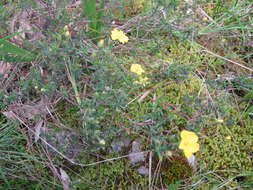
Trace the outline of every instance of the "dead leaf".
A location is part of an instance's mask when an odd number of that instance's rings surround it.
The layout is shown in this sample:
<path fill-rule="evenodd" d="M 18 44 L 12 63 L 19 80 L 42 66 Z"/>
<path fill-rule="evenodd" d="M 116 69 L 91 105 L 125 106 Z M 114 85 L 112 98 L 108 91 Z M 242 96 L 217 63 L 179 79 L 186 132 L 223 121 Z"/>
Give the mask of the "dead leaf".
<path fill-rule="evenodd" d="M 4 76 L 4 78 L 7 78 L 10 71 L 12 67 L 11 64 L 10 64 L 6 62 L 0 61 L 0 74 Z"/>
<path fill-rule="evenodd" d="M 253 41 L 248 41 L 248 45 L 252 47 L 253 47 Z"/>
<path fill-rule="evenodd" d="M 16 116 L 15 113 L 11 112 L 13 111 L 8 111 L 6 112 L 2 112 L 4 116 L 5 116 L 9 119 L 12 120 L 16 120 Z"/>
<path fill-rule="evenodd" d="M 60 179 L 63 186 L 63 189 L 66 190 L 71 190 L 70 186 L 71 182 L 71 181 L 67 173 L 61 168 L 60 169 Z"/>
<path fill-rule="evenodd" d="M 81 5 L 81 1 L 79 0 L 75 1 L 70 2 L 70 4 L 66 7 L 69 9 L 71 9 L 79 7 Z"/>
<path fill-rule="evenodd" d="M 48 20 L 46 19 L 34 9 L 26 9 L 16 14 L 12 20 L 10 25 L 11 31 L 12 33 L 19 32 L 23 32 L 20 34 L 15 36 L 14 39 L 17 44 L 22 45 L 22 43 L 24 39 L 28 39 L 29 41 L 33 41 L 41 39 L 43 37 L 42 30 L 42 29 L 46 29 L 46 28 L 48 25 Z"/>
<path fill-rule="evenodd" d="M 131 163 L 131 164 L 135 164 L 139 162 L 145 161 L 146 154 L 143 152 L 141 152 L 141 146 L 140 142 L 137 141 L 133 141 L 132 144 L 131 154 L 128 155 L 130 156 L 128 156 Z"/>
<path fill-rule="evenodd" d="M 150 90 L 145 91 L 142 96 L 138 99 L 139 104 L 140 103 L 152 92 L 151 88 Z"/>
<path fill-rule="evenodd" d="M 137 169 L 138 173 L 142 175 L 148 175 L 149 173 L 149 169 L 144 166 L 141 166 L 141 167 Z"/>
<path fill-rule="evenodd" d="M 38 121 L 35 126 L 35 135 L 34 139 L 35 137 L 35 142 L 37 142 L 39 140 L 41 132 L 41 129 L 44 124 L 44 122 L 42 119 Z"/>
<path fill-rule="evenodd" d="M 11 32 L 20 32 L 30 30 L 32 30 L 32 28 L 30 24 L 29 23 L 29 16 L 27 11 L 23 11 L 19 13 L 14 16 L 14 18 L 11 23 Z M 24 32 L 19 35 L 17 35 L 13 38 L 16 40 L 20 43 L 25 39 L 25 35 L 26 33 Z"/>
<path fill-rule="evenodd" d="M 15 113 L 20 117 L 27 119 L 34 119 L 34 117 L 40 115 L 44 115 L 48 113 L 46 107 L 47 106 L 42 104 L 39 104 L 35 105 L 13 105 L 9 107 L 9 111 L 13 111 Z"/>

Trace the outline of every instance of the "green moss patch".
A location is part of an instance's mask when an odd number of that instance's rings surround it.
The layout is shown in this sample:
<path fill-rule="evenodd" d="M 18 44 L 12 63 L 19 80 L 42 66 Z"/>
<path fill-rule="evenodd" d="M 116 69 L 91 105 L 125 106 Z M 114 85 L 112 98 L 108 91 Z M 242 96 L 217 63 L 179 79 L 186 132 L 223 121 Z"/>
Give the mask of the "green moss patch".
<path fill-rule="evenodd" d="M 199 157 L 199 162 L 200 160 L 202 166 L 204 166 L 210 170 L 215 171 L 221 175 L 228 177 L 231 177 L 247 171 L 251 170 L 253 166 L 253 153 L 252 149 L 253 145 L 253 123 L 251 122 L 244 126 L 236 125 L 230 126 L 222 125 L 210 126 L 205 132 L 205 137 L 201 139 L 202 146 Z"/>

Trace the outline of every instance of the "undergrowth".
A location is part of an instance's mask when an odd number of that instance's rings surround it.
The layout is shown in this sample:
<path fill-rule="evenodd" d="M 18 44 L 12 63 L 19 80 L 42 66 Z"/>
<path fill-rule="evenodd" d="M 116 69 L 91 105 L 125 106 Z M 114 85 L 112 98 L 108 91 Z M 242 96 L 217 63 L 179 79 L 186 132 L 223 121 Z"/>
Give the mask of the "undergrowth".
<path fill-rule="evenodd" d="M 0 49 L 4 40 L 15 45 L 12 50 L 5 48 L 0 53 L 0 110 L 4 114 L 0 116 L 0 187 L 4 189 L 60 189 L 64 188 L 83 189 L 162 189 L 173 187 L 183 189 L 246 189 L 252 187 L 252 172 L 253 154 L 252 149 L 252 99 L 253 95 L 252 64 L 252 7 L 249 1 L 225 1 L 215 0 L 183 1 L 144 1 L 140 0 L 102 1 L 96 5 L 96 1 L 84 0 L 79 4 L 70 1 L 30 3 L 32 1 L 1 1 L 0 28 Z M 193 131 L 199 136 L 200 149 L 195 155 L 195 164 L 190 164 L 178 148 L 180 131 L 185 129 Z M 136 164 L 131 162 L 129 154 L 133 153 L 133 144 L 139 144 L 137 152 L 146 151 L 144 158 Z M 127 42 L 123 44 L 111 38 L 111 31 L 115 28 L 122 30 L 127 37 Z M 130 70 L 133 64 L 141 66 L 143 72 L 140 76 Z M 22 54 L 30 55 L 31 60 L 23 60 Z M 146 171 L 141 174 L 140 168 Z"/>

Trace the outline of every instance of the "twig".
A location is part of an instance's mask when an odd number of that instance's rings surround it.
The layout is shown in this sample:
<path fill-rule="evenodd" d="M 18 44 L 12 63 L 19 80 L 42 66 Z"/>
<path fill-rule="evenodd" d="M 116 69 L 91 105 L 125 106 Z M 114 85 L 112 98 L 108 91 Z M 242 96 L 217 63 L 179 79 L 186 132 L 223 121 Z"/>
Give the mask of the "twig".
<path fill-rule="evenodd" d="M 71 75 L 71 73 L 70 69 L 69 69 L 67 64 L 65 64 L 66 69 L 68 78 L 71 83 L 74 90 L 75 95 L 76 99 L 77 102 L 79 106 L 81 105 L 81 101 L 80 97 L 76 83 L 75 77 Z"/>
<path fill-rule="evenodd" d="M 159 161 L 154 172 L 154 173 L 153 177 L 154 175 L 152 182 L 152 186 L 155 186 L 157 179 L 159 174 L 158 174 L 160 170 L 162 162 L 160 159 Z"/>
<path fill-rule="evenodd" d="M 149 190 L 152 190 L 152 157 L 153 153 L 154 152 L 150 151 L 149 158 Z"/>
<path fill-rule="evenodd" d="M 159 88 L 164 85 L 167 85 L 171 83 L 171 81 L 167 82 L 165 81 L 167 80 L 164 80 L 160 82 L 150 89 L 146 91 L 142 94 L 140 94 L 134 98 L 123 107 L 125 108 L 130 104 L 134 102 L 134 101 L 138 99 L 138 101 L 139 103 L 143 101 L 145 97 L 151 93 L 152 92 L 153 92 Z M 166 83 L 163 83 L 164 82 Z"/>
<path fill-rule="evenodd" d="M 210 51 L 206 49 L 201 51 L 204 52 L 205 52 L 219 58 L 234 64 L 243 68 L 252 72 L 253 72 L 253 69 L 252 69 L 241 64 L 234 61 L 221 56 Z"/>
<path fill-rule="evenodd" d="M 211 21 L 214 22 L 213 18 L 208 15 L 203 9 L 199 7 L 200 8 L 197 8 L 196 12 L 200 14 L 202 16 L 207 18 Z"/>

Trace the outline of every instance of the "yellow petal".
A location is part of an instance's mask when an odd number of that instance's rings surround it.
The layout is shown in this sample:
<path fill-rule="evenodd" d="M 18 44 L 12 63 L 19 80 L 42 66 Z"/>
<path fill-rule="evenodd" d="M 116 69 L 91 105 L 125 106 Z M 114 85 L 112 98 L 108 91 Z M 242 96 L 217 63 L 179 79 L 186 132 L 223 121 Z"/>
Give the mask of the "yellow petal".
<path fill-rule="evenodd" d="M 184 151 L 184 153 L 186 157 L 187 158 L 188 158 L 192 157 L 193 153 L 188 151 Z"/>
<path fill-rule="evenodd" d="M 125 34 L 123 36 L 122 34 L 119 38 L 119 41 L 124 44 L 125 43 L 127 43 L 129 39 Z"/>
<path fill-rule="evenodd" d="M 140 84 L 144 83 L 148 81 L 148 78 L 146 77 L 140 77 L 138 81 L 136 82 L 138 83 L 142 83 Z"/>
<path fill-rule="evenodd" d="M 183 150 L 187 148 L 187 143 L 186 143 L 183 141 L 181 141 L 179 145 L 179 149 L 182 149 Z"/>
<path fill-rule="evenodd" d="M 189 143 L 197 143 L 198 141 L 198 136 L 193 132 L 185 130 L 183 130 L 180 134 L 180 135 L 182 139 L 183 140 L 188 142 Z"/>
<path fill-rule="evenodd" d="M 193 153 L 197 152 L 198 150 L 199 152 L 199 147 L 200 147 L 198 143 L 193 143 L 195 144 L 189 144 L 188 148 L 187 146 L 187 151 L 189 151 Z"/>
<path fill-rule="evenodd" d="M 187 141 L 183 141 L 183 139 L 180 143 L 179 148 L 180 149 L 189 151 L 193 153 L 197 152 L 198 150 L 199 152 L 199 147 L 200 147 L 198 143 L 188 143 Z"/>
<path fill-rule="evenodd" d="M 203 21 L 208 21 L 209 20 L 206 16 L 205 18 L 204 16 Z"/>
<path fill-rule="evenodd" d="M 118 40 L 120 35 L 120 31 L 116 29 L 115 29 L 111 31 L 111 36 L 112 40 Z"/>
<path fill-rule="evenodd" d="M 132 64 L 130 70 L 132 72 L 138 75 L 140 75 L 144 73 L 145 72 L 141 66 L 142 65 L 136 64 Z"/>
<path fill-rule="evenodd" d="M 127 37 L 123 31 L 117 29 L 113 29 L 111 32 L 111 36 L 112 40 L 119 40 L 119 42 L 123 43 L 123 44 L 127 42 L 128 42 L 129 38 Z"/>

